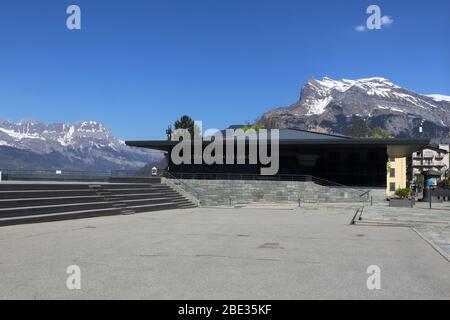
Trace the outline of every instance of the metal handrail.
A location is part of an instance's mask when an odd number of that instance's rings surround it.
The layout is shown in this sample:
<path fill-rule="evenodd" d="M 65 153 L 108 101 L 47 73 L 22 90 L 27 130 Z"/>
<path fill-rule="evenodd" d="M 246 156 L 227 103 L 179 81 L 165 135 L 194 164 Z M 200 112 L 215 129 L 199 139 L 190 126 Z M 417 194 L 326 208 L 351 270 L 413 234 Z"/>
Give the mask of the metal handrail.
<path fill-rule="evenodd" d="M 197 190 L 192 186 L 181 180 L 176 177 L 168 171 L 163 171 L 162 173 L 162 177 L 164 177 L 168 179 L 174 180 L 179 183 L 183 185 L 187 190 L 184 191 L 191 194 L 199 201 L 200 201 L 200 192 Z"/>
<path fill-rule="evenodd" d="M 361 198 L 367 195 L 370 195 L 371 191 L 372 190 L 368 190 L 359 196 L 361 197 Z"/>
<path fill-rule="evenodd" d="M 359 189 L 354 187 L 347 186 L 342 184 L 330 181 L 321 178 L 313 177 L 312 175 L 312 181 L 320 185 L 327 186 L 339 187 L 349 189 L 360 192 L 363 191 L 365 192 L 361 195 L 361 197 L 370 192 L 370 190 Z"/>

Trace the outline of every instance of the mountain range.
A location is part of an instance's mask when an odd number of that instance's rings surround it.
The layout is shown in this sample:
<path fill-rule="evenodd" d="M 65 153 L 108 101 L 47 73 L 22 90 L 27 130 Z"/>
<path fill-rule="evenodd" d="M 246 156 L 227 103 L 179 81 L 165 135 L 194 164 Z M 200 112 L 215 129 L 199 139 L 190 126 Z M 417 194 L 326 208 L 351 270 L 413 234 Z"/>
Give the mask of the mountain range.
<path fill-rule="evenodd" d="M 426 137 L 438 142 L 449 143 L 450 121 L 450 97 L 438 94 L 430 95 L 420 94 L 402 87 L 384 78 L 371 78 L 355 80 L 336 80 L 326 77 L 321 80 L 310 78 L 303 86 L 301 90 L 300 99 L 295 103 L 289 106 L 275 109 L 265 113 L 260 117 L 259 121 L 271 124 L 272 127 L 287 128 L 294 128 L 340 134 L 349 134 L 355 121 L 360 120 L 366 122 L 369 128 L 379 127 L 388 131 L 393 137 L 402 138 Z M 422 134 L 418 128 L 423 127 Z"/>
<path fill-rule="evenodd" d="M 381 128 L 387 130 L 392 136 L 400 138 L 412 138 L 423 137 L 430 138 L 433 142 L 450 143 L 450 97 L 438 94 L 428 95 L 420 94 L 404 88 L 384 78 L 373 78 L 354 80 L 334 80 L 326 77 L 321 80 L 310 78 L 302 87 L 299 101 L 289 106 L 275 109 L 265 113 L 259 118 L 260 122 L 270 127 L 283 128 L 294 128 L 322 132 L 351 135 L 354 124 L 362 121 L 370 128 Z M 101 123 L 93 121 L 85 121 L 74 124 L 57 123 L 48 125 L 38 121 L 22 121 L 15 123 L 0 119 L 0 169 L 67 170 L 88 171 L 136 170 L 150 167 L 161 162 L 163 155 L 157 151 L 129 147 L 122 141 L 114 137 Z"/>
<path fill-rule="evenodd" d="M 73 124 L 56 123 L 48 125 L 38 121 L 22 121 L 18 123 L 12 123 L 5 120 L 0 120 L 0 169 L 66 170 L 87 171 L 137 170 L 150 163 L 159 162 L 162 158 L 162 154 L 156 151 L 127 147 L 124 142 L 116 138 L 100 123 L 93 121 L 86 121 Z"/>

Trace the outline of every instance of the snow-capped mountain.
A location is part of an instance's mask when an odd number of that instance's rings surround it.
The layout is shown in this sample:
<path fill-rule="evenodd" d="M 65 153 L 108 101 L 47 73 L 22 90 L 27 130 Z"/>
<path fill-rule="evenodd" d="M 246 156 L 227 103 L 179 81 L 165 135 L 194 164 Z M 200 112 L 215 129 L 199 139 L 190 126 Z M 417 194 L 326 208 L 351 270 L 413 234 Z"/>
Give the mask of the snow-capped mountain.
<path fill-rule="evenodd" d="M 0 169 L 37 169 L 94 170 L 102 171 L 119 170 L 132 170 L 141 168 L 151 162 L 159 161 L 163 156 L 154 151 L 128 147 L 123 141 L 117 139 L 100 123 L 93 121 L 80 122 L 72 125 L 60 123 L 48 125 L 37 121 L 22 121 L 18 123 L 13 123 L 0 119 Z"/>
<path fill-rule="evenodd" d="M 300 101 L 288 107 L 276 109 L 264 114 L 260 119 L 275 122 L 278 127 L 294 127 L 303 129 L 318 130 L 344 134 L 348 134 L 349 129 L 356 119 L 361 118 L 368 122 L 370 127 L 380 127 L 388 130 L 396 137 L 415 137 L 419 135 L 419 128 L 423 122 L 425 132 L 429 137 L 440 140 L 449 138 L 450 114 L 450 97 L 441 95 L 423 95 L 403 88 L 384 78 L 373 78 L 354 80 L 334 80 L 326 77 L 321 80 L 311 79 L 302 87 Z"/>
<path fill-rule="evenodd" d="M 434 100 L 439 102 L 444 101 L 450 102 L 450 96 L 441 95 L 437 94 L 431 94 L 433 95 L 428 95 L 428 97 L 430 97 L 434 99 Z"/>

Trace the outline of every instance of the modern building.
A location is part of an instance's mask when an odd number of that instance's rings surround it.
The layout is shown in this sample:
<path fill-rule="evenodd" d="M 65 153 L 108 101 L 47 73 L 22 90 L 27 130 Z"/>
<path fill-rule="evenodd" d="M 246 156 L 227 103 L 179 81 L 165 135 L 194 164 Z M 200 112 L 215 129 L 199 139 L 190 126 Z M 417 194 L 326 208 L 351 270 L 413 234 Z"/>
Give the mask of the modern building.
<path fill-rule="evenodd" d="M 279 170 L 277 176 L 281 179 L 302 175 L 311 176 L 347 186 L 354 186 L 372 188 L 387 188 L 386 170 L 389 158 L 404 158 L 428 145 L 430 140 L 422 139 L 357 139 L 344 136 L 320 133 L 294 129 L 281 129 L 279 133 Z M 168 156 L 169 160 L 168 170 L 174 175 L 191 174 L 199 174 L 206 178 L 217 179 L 217 175 L 228 175 L 232 174 L 259 175 L 262 165 L 247 164 L 239 165 L 214 164 L 210 165 L 202 164 L 185 164 L 175 165 Z M 169 153 L 179 141 L 126 141 L 127 146 L 139 147 L 159 150 Z M 203 141 L 203 151 L 212 141 Z M 395 176 L 400 175 L 401 169 L 396 168 Z"/>
<path fill-rule="evenodd" d="M 417 177 L 427 171 L 435 171 L 440 172 L 443 178 L 446 172 L 450 169 L 449 156 L 449 145 L 440 144 L 442 145 L 431 146 L 431 145 L 427 146 L 415 152 L 407 158 L 408 165 L 407 178 L 409 184 L 413 185 L 416 183 Z"/>

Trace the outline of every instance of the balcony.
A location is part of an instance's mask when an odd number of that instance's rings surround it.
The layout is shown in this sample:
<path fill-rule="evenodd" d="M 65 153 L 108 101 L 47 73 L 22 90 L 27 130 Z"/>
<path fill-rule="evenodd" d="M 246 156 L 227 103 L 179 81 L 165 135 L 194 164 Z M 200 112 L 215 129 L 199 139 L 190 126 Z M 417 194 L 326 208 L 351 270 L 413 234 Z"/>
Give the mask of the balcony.
<path fill-rule="evenodd" d="M 423 158 L 426 159 L 431 159 L 435 157 L 436 157 L 437 153 L 436 152 L 424 151 L 423 154 Z"/>
<path fill-rule="evenodd" d="M 441 163 L 433 163 L 429 164 L 415 164 L 414 167 L 427 168 L 442 168 L 446 166 L 445 164 Z"/>

